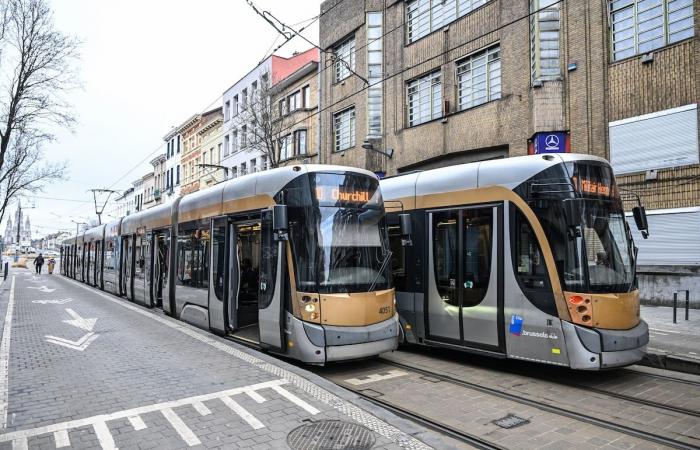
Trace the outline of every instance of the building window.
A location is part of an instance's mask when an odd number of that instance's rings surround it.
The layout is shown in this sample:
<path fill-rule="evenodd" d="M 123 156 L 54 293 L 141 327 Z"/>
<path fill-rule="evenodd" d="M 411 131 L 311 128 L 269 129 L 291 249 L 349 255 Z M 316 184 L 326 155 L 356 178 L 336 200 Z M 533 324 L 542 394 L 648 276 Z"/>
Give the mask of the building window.
<path fill-rule="evenodd" d="M 355 146 L 355 108 L 352 107 L 335 114 L 333 122 L 334 126 L 334 150 L 337 152 L 349 149 Z"/>
<path fill-rule="evenodd" d="M 295 156 L 303 155 L 307 155 L 307 130 L 296 130 L 294 134 Z"/>
<path fill-rule="evenodd" d="M 264 155 L 260 157 L 261 164 L 260 162 L 261 171 L 267 170 L 268 167 L 267 162 L 267 156 Z"/>
<path fill-rule="evenodd" d="M 408 44 L 439 29 L 457 19 L 486 4 L 488 0 L 413 0 L 407 3 L 406 12 L 407 15 L 406 20 L 407 27 L 406 32 Z"/>
<path fill-rule="evenodd" d="M 306 86 L 302 88 L 303 106 L 303 108 L 308 109 L 312 108 L 311 107 L 311 101 L 310 86 Z"/>
<path fill-rule="evenodd" d="M 383 92 L 382 88 L 383 66 L 382 18 L 382 12 L 373 12 L 367 14 L 367 40 L 368 79 L 369 85 L 367 92 L 368 100 L 367 108 L 368 126 L 368 136 L 373 137 L 380 137 L 382 132 L 382 108 Z"/>
<path fill-rule="evenodd" d="M 282 161 L 290 158 L 293 156 L 292 151 L 292 135 L 288 135 L 279 139 L 279 160 Z"/>
<path fill-rule="evenodd" d="M 257 162 L 255 158 L 250 160 L 250 169 L 251 173 L 255 173 L 257 170 Z"/>
<path fill-rule="evenodd" d="M 240 137 L 241 148 L 245 148 L 247 144 L 247 126 L 245 125 L 243 125 L 241 129 L 241 139 Z"/>
<path fill-rule="evenodd" d="M 229 155 L 230 143 L 230 136 L 228 135 L 226 135 L 224 139 L 224 156 L 228 156 Z"/>
<path fill-rule="evenodd" d="M 236 131 L 233 132 L 232 145 L 232 153 L 233 153 L 237 152 L 238 148 L 238 132 Z"/>
<path fill-rule="evenodd" d="M 236 178 L 238 175 L 238 170 L 237 166 L 233 166 L 231 169 L 231 178 Z"/>
<path fill-rule="evenodd" d="M 230 119 L 231 105 L 230 101 L 226 101 L 225 104 L 225 115 L 224 120 L 227 121 Z"/>
<path fill-rule="evenodd" d="M 501 98 L 501 75 L 500 46 L 495 46 L 473 55 L 457 63 L 458 103 L 459 110 L 464 110 L 494 100 Z"/>
<path fill-rule="evenodd" d="M 302 92 L 298 91 L 289 96 L 287 100 L 289 105 L 287 110 L 291 113 L 302 107 L 301 98 L 301 93 Z"/>
<path fill-rule="evenodd" d="M 408 126 L 414 126 L 442 117 L 442 94 L 440 70 L 409 82 L 407 85 L 407 100 Z"/>
<path fill-rule="evenodd" d="M 239 109 L 239 99 L 238 95 L 235 95 L 233 98 L 232 111 L 233 116 L 234 116 L 238 115 Z"/>
<path fill-rule="evenodd" d="M 253 81 L 251 87 L 251 102 L 255 102 L 256 100 L 257 91 L 258 85 L 257 81 Z"/>
<path fill-rule="evenodd" d="M 247 167 L 245 162 L 243 162 L 242 164 L 241 162 L 241 167 L 240 171 L 241 175 L 246 175 L 247 173 Z"/>
<path fill-rule="evenodd" d="M 531 0 L 531 17 L 530 21 L 531 57 L 531 68 L 533 81 L 537 80 L 556 79 L 561 78 L 560 55 L 560 5 L 557 0 Z M 534 14 L 535 10 L 540 12 Z"/>
<path fill-rule="evenodd" d="M 181 148 L 181 138 L 178 134 L 177 139 L 177 152 L 179 155 Z"/>
<path fill-rule="evenodd" d="M 278 102 L 279 116 L 282 117 L 287 114 L 287 100 L 285 99 L 283 99 Z"/>
<path fill-rule="evenodd" d="M 355 69 L 355 39 L 352 37 L 341 44 L 335 47 L 333 51 L 334 55 L 334 60 L 335 76 L 334 81 L 338 82 L 348 78 Z"/>
<path fill-rule="evenodd" d="M 179 185 L 180 183 L 180 165 L 177 165 L 176 170 L 176 185 Z"/>
<path fill-rule="evenodd" d="M 693 0 L 616 0 L 610 2 L 611 48 L 613 61 L 617 61 L 634 55 L 647 53 L 667 45 L 684 40 L 694 35 Z"/>
<path fill-rule="evenodd" d="M 241 101 L 241 107 L 244 111 L 247 108 L 248 100 L 247 88 L 242 90 L 241 96 L 242 100 Z"/>

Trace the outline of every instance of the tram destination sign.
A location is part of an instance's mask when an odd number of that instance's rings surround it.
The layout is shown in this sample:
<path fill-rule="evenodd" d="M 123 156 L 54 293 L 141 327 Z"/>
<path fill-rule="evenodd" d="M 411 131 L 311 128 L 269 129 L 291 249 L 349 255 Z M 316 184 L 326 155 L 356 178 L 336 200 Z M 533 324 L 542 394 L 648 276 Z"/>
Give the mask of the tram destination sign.
<path fill-rule="evenodd" d="M 335 203 L 339 202 L 346 203 L 364 204 L 369 203 L 372 196 L 368 190 L 354 189 L 345 190 L 339 187 L 318 186 L 315 190 L 317 200 L 322 203 Z"/>

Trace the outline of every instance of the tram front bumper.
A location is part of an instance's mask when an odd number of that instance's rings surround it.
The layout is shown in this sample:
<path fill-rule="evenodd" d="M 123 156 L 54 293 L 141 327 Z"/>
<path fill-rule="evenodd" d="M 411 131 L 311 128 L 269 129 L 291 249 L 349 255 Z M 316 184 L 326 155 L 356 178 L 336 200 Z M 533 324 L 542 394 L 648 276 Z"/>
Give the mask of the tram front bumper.
<path fill-rule="evenodd" d="M 565 334 L 570 367 L 574 369 L 587 370 L 595 370 L 627 366 L 637 363 L 642 360 L 646 353 L 646 348 L 649 341 L 649 332 L 647 323 L 641 320 L 639 324 L 630 330 L 613 330 L 589 328 L 583 327 L 567 322 L 562 322 L 563 329 Z"/>
<path fill-rule="evenodd" d="M 399 328 L 399 317 L 397 313 L 392 318 L 376 324 L 357 327 L 345 327 L 325 326 L 304 322 L 290 315 L 288 317 L 288 334 L 294 345 L 290 350 L 291 355 L 305 362 L 313 364 L 323 364 L 327 362 L 351 360 L 364 358 L 395 350 L 398 346 Z"/>

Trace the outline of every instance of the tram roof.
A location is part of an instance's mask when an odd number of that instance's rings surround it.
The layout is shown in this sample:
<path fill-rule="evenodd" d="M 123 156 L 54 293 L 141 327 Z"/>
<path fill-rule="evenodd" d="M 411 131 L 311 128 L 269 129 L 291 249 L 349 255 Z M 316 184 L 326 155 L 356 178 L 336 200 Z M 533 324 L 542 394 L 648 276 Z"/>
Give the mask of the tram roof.
<path fill-rule="evenodd" d="M 444 193 L 489 186 L 502 186 L 512 189 L 539 173 L 550 167 L 564 162 L 588 160 L 607 163 L 605 159 L 590 155 L 580 154 L 551 154 L 547 155 L 534 155 L 470 163 L 423 171 L 415 172 L 385 179 L 381 181 L 382 194 L 385 200 L 395 200 L 420 195 L 426 195 Z"/>

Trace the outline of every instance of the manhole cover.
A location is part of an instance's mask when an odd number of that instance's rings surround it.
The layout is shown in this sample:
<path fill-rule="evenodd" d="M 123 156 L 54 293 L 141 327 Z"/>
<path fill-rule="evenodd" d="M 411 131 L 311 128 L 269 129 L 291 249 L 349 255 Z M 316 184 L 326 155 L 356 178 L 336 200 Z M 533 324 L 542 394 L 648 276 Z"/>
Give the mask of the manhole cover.
<path fill-rule="evenodd" d="M 363 426 L 348 422 L 335 420 L 330 420 L 326 421 L 320 421 L 301 426 L 291 431 L 287 437 L 287 442 L 290 447 L 295 450 L 368 450 L 372 448 L 376 440 L 373 432 L 367 428 Z"/>
<path fill-rule="evenodd" d="M 513 428 L 530 423 L 528 419 L 521 418 L 512 414 L 510 414 L 500 419 L 491 422 L 504 429 L 509 429 Z"/>

